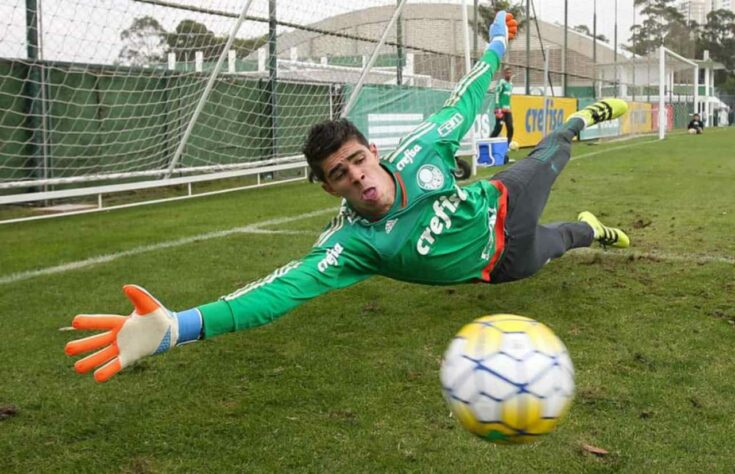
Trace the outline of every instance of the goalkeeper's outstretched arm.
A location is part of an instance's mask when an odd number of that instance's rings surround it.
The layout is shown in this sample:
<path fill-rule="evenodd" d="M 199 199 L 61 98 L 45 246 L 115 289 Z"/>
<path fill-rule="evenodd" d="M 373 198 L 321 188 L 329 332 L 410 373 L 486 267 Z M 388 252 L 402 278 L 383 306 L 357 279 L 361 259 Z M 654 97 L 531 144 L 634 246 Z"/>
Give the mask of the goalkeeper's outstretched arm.
<path fill-rule="evenodd" d="M 126 367 L 147 356 L 165 352 L 178 345 L 231 332 L 268 324 L 303 303 L 332 290 L 347 287 L 368 278 L 375 273 L 374 263 L 376 259 L 373 250 L 360 243 L 334 234 L 334 239 L 341 238 L 343 245 L 336 244 L 331 240 L 315 248 L 305 257 L 287 264 L 268 275 L 216 301 L 179 312 L 171 311 L 144 289 L 135 285 L 125 285 L 123 289 L 135 309 L 129 316 L 102 314 L 80 314 L 71 321 L 74 329 L 104 331 L 102 333 L 69 342 L 65 349 L 66 354 L 72 356 L 93 351 L 98 351 L 74 363 L 77 373 L 94 372 L 95 381 L 104 382 Z"/>
<path fill-rule="evenodd" d="M 458 148 L 461 140 L 469 130 L 481 109 L 485 95 L 488 89 L 494 73 L 498 68 L 508 46 L 509 40 L 515 37 L 517 30 L 517 22 L 510 13 L 499 11 L 489 29 L 489 36 L 490 40 L 483 55 L 468 74 L 459 82 L 439 111 L 426 120 L 437 124 L 440 141 L 453 152 Z"/>

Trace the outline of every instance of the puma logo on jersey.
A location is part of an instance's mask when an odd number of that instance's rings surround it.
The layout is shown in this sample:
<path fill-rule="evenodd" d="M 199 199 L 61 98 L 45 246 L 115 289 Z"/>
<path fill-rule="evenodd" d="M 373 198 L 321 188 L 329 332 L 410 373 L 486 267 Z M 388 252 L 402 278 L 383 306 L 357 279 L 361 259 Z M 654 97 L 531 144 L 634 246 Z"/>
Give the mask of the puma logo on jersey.
<path fill-rule="evenodd" d="M 338 242 L 333 247 L 326 250 L 326 256 L 318 263 L 317 267 L 320 272 L 323 273 L 331 266 L 339 266 L 339 258 L 344 249 Z"/>
<path fill-rule="evenodd" d="M 407 165 L 411 164 L 416 156 L 422 149 L 421 145 L 415 144 L 412 148 L 405 150 L 401 158 L 398 162 L 396 166 L 398 171 L 402 171 Z"/>
<path fill-rule="evenodd" d="M 419 254 L 424 255 L 429 254 L 432 246 L 440 235 L 447 229 L 451 228 L 452 224 L 452 217 L 457 211 L 461 202 L 467 200 L 467 193 L 462 188 L 456 187 L 457 192 L 449 196 L 442 196 L 433 202 L 432 207 L 435 215 L 430 219 L 429 224 L 423 231 L 417 242 L 416 248 Z"/>

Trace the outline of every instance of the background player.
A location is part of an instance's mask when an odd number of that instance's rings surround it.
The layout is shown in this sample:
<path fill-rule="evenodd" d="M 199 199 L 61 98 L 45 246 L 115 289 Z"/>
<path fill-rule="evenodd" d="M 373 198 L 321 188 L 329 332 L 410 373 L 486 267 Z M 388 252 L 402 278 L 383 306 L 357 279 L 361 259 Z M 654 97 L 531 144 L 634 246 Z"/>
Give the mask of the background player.
<path fill-rule="evenodd" d="M 495 106 L 494 113 L 496 122 L 490 138 L 498 137 L 501 131 L 503 123 L 505 123 L 507 140 L 509 147 L 512 141 L 514 132 L 513 123 L 513 118 L 511 110 L 511 101 L 513 86 L 512 81 L 512 71 L 510 67 L 503 68 L 503 78 L 498 81 L 495 90 Z M 508 156 L 506 153 L 505 162 L 508 163 Z"/>
<path fill-rule="evenodd" d="M 692 118 L 687 127 L 689 133 L 703 134 L 704 124 L 699 115 L 695 113 Z"/>

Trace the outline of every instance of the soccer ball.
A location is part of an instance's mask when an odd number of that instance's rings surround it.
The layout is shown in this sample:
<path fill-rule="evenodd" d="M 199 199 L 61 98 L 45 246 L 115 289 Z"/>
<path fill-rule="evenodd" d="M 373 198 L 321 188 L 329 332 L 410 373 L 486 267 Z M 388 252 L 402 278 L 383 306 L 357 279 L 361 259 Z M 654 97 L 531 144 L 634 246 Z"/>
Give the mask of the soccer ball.
<path fill-rule="evenodd" d="M 697 132 L 697 130 L 693 128 L 689 129 L 688 128 L 688 133 L 691 134 L 696 134 Z"/>
<path fill-rule="evenodd" d="M 511 444 L 533 442 L 543 435 L 552 431 L 568 410 L 574 395 L 574 369 L 566 348 L 559 338 L 546 325 L 525 317 L 506 314 L 481 317 L 463 327 L 452 341 L 443 358 L 440 375 L 444 396 L 452 412 L 462 426 L 474 434 L 488 441 Z"/>
<path fill-rule="evenodd" d="M 519 145 L 517 141 L 511 141 L 509 145 L 509 149 L 513 151 L 517 151 L 519 149 Z"/>

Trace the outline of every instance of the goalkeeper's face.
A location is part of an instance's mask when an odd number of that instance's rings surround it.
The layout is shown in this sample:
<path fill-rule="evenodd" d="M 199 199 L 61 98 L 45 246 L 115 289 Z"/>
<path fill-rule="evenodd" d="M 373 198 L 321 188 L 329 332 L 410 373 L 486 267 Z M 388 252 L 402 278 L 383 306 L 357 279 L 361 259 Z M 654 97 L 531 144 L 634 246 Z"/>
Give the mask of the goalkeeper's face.
<path fill-rule="evenodd" d="M 376 146 L 372 144 L 366 147 L 356 139 L 349 139 L 338 150 L 328 156 L 320 163 L 324 176 L 322 184 L 323 189 L 333 195 L 341 197 L 347 200 L 351 207 L 364 217 L 371 219 L 379 218 L 388 212 L 392 206 L 395 199 L 395 184 L 390 174 L 380 165 Z"/>

